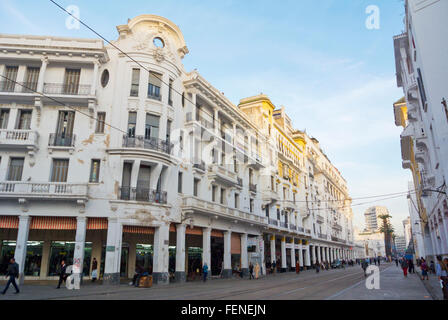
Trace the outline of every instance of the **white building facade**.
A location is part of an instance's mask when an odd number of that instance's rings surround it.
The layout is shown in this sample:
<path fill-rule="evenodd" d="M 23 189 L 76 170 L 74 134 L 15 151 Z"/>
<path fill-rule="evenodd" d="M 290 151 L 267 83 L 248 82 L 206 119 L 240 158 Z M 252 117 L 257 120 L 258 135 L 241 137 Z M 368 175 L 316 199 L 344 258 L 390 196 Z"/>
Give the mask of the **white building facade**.
<path fill-rule="evenodd" d="M 249 263 L 258 264 L 266 274 L 266 258 L 279 260 L 283 271 L 294 267 L 297 260 L 303 268 L 311 265 L 314 261 L 354 258 L 351 203 L 345 183 L 339 173 L 323 182 L 336 181 L 335 185 L 345 185 L 337 191 L 330 188 L 333 199 L 344 201 L 344 209 L 324 218 L 324 228 L 316 229 L 317 218 L 307 207 L 314 186 L 308 183 L 294 185 L 291 179 L 277 182 L 282 185 L 288 184 L 289 189 L 271 189 L 279 174 L 271 169 L 282 154 L 272 132 L 263 131 L 243 109 L 234 105 L 198 73 L 185 71 L 182 60 L 188 52 L 181 30 L 166 18 L 152 15 L 141 15 L 118 27 L 119 38 L 110 46 L 98 40 L 49 37 L 0 35 L 0 173 L 0 230 L 1 274 L 9 257 L 14 256 L 20 267 L 21 279 L 54 279 L 58 272 L 58 266 L 63 259 L 74 266 L 75 274 L 91 274 L 93 257 L 98 261 L 99 272 L 105 284 L 118 284 L 121 278 L 132 278 L 137 267 L 148 270 L 157 284 L 195 279 L 206 262 L 212 276 L 230 277 L 236 268 L 247 275 Z M 294 164 L 297 177 L 309 177 L 308 160 L 304 156 Z"/>
<path fill-rule="evenodd" d="M 431 241 L 424 241 L 425 245 L 424 251 L 427 257 L 433 259 L 435 255 L 448 255 L 448 213 L 447 192 L 448 162 L 444 160 L 448 158 L 448 108 L 447 104 L 448 94 L 446 88 L 446 76 L 448 72 L 448 62 L 446 58 L 447 43 L 440 39 L 446 39 L 448 35 L 448 23 L 444 17 L 448 11 L 448 3 L 444 1 L 424 0 L 426 1 L 408 0 L 405 3 L 406 12 L 404 33 L 394 37 L 397 82 L 398 86 L 403 88 L 405 99 L 394 104 L 396 124 L 405 127 L 401 137 L 403 168 L 412 170 L 414 185 L 411 191 L 417 196 L 414 203 L 416 208 L 423 238 Z"/>

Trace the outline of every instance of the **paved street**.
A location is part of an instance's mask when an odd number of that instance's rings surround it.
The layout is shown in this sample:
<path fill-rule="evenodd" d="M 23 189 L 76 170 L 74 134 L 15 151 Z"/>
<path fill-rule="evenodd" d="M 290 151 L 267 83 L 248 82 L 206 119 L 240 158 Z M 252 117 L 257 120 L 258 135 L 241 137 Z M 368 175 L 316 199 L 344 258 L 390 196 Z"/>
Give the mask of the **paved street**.
<path fill-rule="evenodd" d="M 44 285 L 24 285 L 20 295 L 13 294 L 14 289 L 10 288 L 8 293 L 0 298 L 9 300 L 22 299 L 90 299 L 119 300 L 123 299 L 140 300 L 270 300 L 323 300 L 327 299 L 346 300 L 381 300 L 385 299 L 416 300 L 431 300 L 432 298 L 416 275 L 411 275 L 405 280 L 399 269 L 393 265 L 387 264 L 381 266 L 381 290 L 366 290 L 362 269 L 358 266 L 335 270 L 321 272 L 317 274 L 313 271 L 302 272 L 298 276 L 294 273 L 280 274 L 257 280 L 246 280 L 236 279 L 207 281 L 207 283 L 196 282 L 144 289 L 131 287 L 124 285 L 117 287 L 107 287 L 100 285 L 85 285 L 78 291 L 70 291 L 65 289 L 55 290 L 54 286 Z"/>

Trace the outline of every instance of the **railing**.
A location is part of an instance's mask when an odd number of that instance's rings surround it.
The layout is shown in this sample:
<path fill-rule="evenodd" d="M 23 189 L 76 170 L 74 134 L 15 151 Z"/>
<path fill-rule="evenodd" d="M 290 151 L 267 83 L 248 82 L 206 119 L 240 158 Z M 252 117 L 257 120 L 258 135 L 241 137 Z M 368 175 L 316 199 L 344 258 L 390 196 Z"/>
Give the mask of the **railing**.
<path fill-rule="evenodd" d="M 49 94 L 70 95 L 89 95 L 91 91 L 91 85 L 71 84 L 61 84 L 49 83 L 45 83 L 43 89 L 44 93 Z"/>
<path fill-rule="evenodd" d="M 37 82 L 17 82 L 9 81 L 5 80 L 7 81 L 0 81 L 0 92 L 21 93 L 32 93 L 36 91 L 37 89 Z"/>
<path fill-rule="evenodd" d="M 252 192 L 257 192 L 257 185 L 253 184 L 249 184 L 249 190 Z"/>
<path fill-rule="evenodd" d="M 50 133 L 49 138 L 48 146 L 65 147 L 74 147 L 76 135 L 72 134 L 73 135 L 69 135 Z"/>
<path fill-rule="evenodd" d="M 327 235 L 325 234 L 318 233 L 318 237 L 321 239 L 327 239 Z"/>
<path fill-rule="evenodd" d="M 333 223 L 332 227 L 335 229 L 340 230 L 342 230 L 342 226 L 337 223 Z"/>
<path fill-rule="evenodd" d="M 268 218 L 268 223 L 271 225 L 278 226 L 278 221 L 274 219 Z"/>
<path fill-rule="evenodd" d="M 153 150 L 170 154 L 173 147 L 173 145 L 166 141 L 161 139 L 155 138 L 151 138 L 147 139 L 143 136 L 129 137 L 125 135 L 123 138 L 123 148 L 140 148 L 144 149 Z"/>
<path fill-rule="evenodd" d="M 243 186 L 243 179 L 239 177 L 237 177 L 237 185 L 241 187 Z"/>
<path fill-rule="evenodd" d="M 145 202 L 152 203 L 167 204 L 167 192 L 162 192 L 154 190 L 147 188 L 141 188 L 121 187 L 120 190 L 120 197 L 119 195 L 120 200 Z"/>
<path fill-rule="evenodd" d="M 0 182 L 0 195 L 14 195 L 27 196 L 27 195 L 43 197 L 60 196 L 80 196 L 87 197 L 87 192 L 88 188 L 87 184 L 73 184 L 61 182 L 38 183 L 24 182 Z"/>
<path fill-rule="evenodd" d="M 193 164 L 193 168 L 200 169 L 198 170 L 206 171 L 206 166 L 204 161 L 199 162 L 201 163 L 197 163 Z"/>
<path fill-rule="evenodd" d="M 297 227 L 297 231 L 304 233 L 304 228 L 302 227 Z"/>
<path fill-rule="evenodd" d="M 38 136 L 37 132 L 30 130 L 20 130 L 18 129 L 14 130 L 10 130 L 0 129 L 0 144 L 4 144 L 25 145 L 33 145 L 37 143 L 37 140 Z"/>
<path fill-rule="evenodd" d="M 288 228 L 288 224 L 285 222 L 280 221 L 279 224 L 280 227 L 284 228 Z"/>
<path fill-rule="evenodd" d="M 207 120 L 200 116 L 196 115 L 196 119 L 193 119 L 193 114 L 190 112 L 186 114 L 186 121 L 188 122 L 195 121 L 199 122 L 202 126 L 208 129 L 214 129 L 215 127 L 215 126 L 212 121 Z"/>
<path fill-rule="evenodd" d="M 295 225 L 293 224 L 289 224 L 289 229 L 296 231 L 297 229 Z"/>

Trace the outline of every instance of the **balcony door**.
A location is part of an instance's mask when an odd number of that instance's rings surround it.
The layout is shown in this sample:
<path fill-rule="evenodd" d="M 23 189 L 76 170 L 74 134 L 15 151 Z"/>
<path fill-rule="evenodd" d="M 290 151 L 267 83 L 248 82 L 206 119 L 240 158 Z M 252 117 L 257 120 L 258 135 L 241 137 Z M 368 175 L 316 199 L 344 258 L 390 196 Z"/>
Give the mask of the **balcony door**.
<path fill-rule="evenodd" d="M 79 69 L 66 69 L 65 71 L 65 75 L 63 92 L 66 94 L 78 94 L 79 87 L 80 75 L 81 70 Z"/>
<path fill-rule="evenodd" d="M 121 200 L 130 200 L 130 194 L 131 176 L 133 163 L 125 162 L 123 166 L 122 184 L 121 189 Z"/>
<path fill-rule="evenodd" d="M 26 82 L 25 86 L 28 87 L 23 89 L 26 91 L 33 91 L 37 90 L 37 87 L 40 69 L 39 67 L 28 67 L 27 70 L 26 78 Z"/>
<path fill-rule="evenodd" d="M 24 158 L 11 158 L 9 167 L 8 172 L 8 181 L 21 181 L 22 179 L 22 175 L 24 162 Z"/>
<path fill-rule="evenodd" d="M 60 111 L 59 113 L 57 126 L 56 133 L 56 139 L 57 145 L 70 145 L 71 143 L 72 138 L 73 134 L 73 128 L 74 124 L 75 112 L 71 111 Z"/>
<path fill-rule="evenodd" d="M 151 167 L 146 165 L 141 165 L 139 171 L 138 179 L 137 181 L 136 200 L 139 201 L 148 201 L 149 199 L 150 187 L 150 179 Z"/>
<path fill-rule="evenodd" d="M 13 92 L 15 87 L 15 82 L 17 78 L 18 68 L 18 66 L 6 66 L 5 73 L 5 77 L 7 78 L 3 85 L 4 86 L 2 89 L 7 92 Z"/>
<path fill-rule="evenodd" d="M 69 160 L 67 159 L 53 159 L 52 173 L 51 176 L 51 182 L 57 182 L 62 183 L 67 182 L 68 168 L 69 164 Z"/>
<path fill-rule="evenodd" d="M 31 121 L 32 111 L 30 110 L 19 110 L 19 113 L 17 125 L 17 129 L 22 130 L 30 130 L 31 126 Z"/>
<path fill-rule="evenodd" d="M 145 140 L 157 140 L 159 137 L 159 121 L 160 117 L 149 114 L 146 114 L 145 135 Z"/>

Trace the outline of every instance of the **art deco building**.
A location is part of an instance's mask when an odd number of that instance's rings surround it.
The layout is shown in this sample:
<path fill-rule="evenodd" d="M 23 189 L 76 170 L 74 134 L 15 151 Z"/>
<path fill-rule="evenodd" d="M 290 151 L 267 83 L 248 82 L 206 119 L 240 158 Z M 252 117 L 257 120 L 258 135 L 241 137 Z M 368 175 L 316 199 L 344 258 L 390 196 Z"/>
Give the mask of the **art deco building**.
<path fill-rule="evenodd" d="M 345 180 L 320 149 L 318 141 L 293 128 L 283 108 L 277 110 L 266 95 L 243 99 L 237 107 L 197 72 L 186 71 L 181 60 L 189 52 L 180 29 L 168 19 L 152 15 L 141 15 L 117 27 L 118 37 L 112 45 L 105 45 L 101 40 L 19 35 L 0 35 L 0 248 L 1 252 L 0 273 L 4 273 L 8 258 L 14 255 L 20 267 L 21 279 L 52 279 L 57 276 L 58 266 L 63 258 L 79 274 L 90 275 L 93 257 L 97 259 L 104 283 L 119 283 L 120 278 L 132 278 L 137 266 L 146 269 L 158 284 L 195 279 L 204 262 L 208 264 L 211 276 L 229 277 L 237 269 L 246 274 L 250 262 L 260 265 L 265 275 L 267 261 L 276 260 L 283 271 L 294 267 L 297 259 L 302 267 L 310 267 L 313 262 L 354 257 L 351 202 Z"/>

